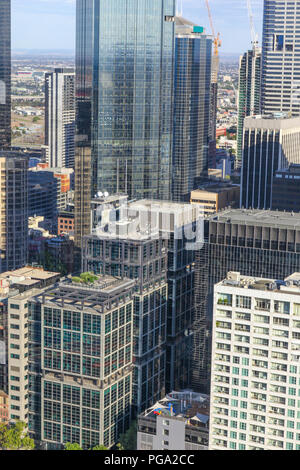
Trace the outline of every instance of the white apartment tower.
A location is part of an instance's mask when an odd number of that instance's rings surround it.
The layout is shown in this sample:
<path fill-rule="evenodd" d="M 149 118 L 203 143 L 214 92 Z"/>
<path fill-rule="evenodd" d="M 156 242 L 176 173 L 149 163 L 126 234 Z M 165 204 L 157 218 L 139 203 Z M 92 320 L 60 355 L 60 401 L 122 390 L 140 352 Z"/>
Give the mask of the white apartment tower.
<path fill-rule="evenodd" d="M 262 59 L 262 94 L 261 98 L 262 106 L 262 113 L 267 114 L 275 112 L 290 112 L 295 116 L 300 115 L 300 5 L 299 0 L 264 0 L 263 38 Z"/>
<path fill-rule="evenodd" d="M 73 168 L 75 156 L 75 73 L 66 72 L 64 69 L 55 69 L 55 71 L 45 75 L 45 144 L 47 147 L 47 162 L 51 168 Z"/>
<path fill-rule="evenodd" d="M 209 450 L 300 450 L 300 273 L 296 273 L 281 281 L 242 276 L 238 273 L 230 272 L 226 279 L 215 286 L 214 301 L 212 363 L 211 390 L 210 437 Z"/>

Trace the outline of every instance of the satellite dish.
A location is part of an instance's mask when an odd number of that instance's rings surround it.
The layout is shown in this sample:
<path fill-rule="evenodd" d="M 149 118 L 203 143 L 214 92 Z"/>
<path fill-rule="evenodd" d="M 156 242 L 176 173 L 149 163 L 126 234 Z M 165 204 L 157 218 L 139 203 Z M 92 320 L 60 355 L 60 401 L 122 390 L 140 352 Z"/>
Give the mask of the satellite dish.
<path fill-rule="evenodd" d="M 98 192 L 97 196 L 98 194 L 98 198 L 99 198 L 103 197 L 103 193 L 102 192 Z"/>
<path fill-rule="evenodd" d="M 108 191 L 107 193 L 106 191 L 104 194 L 104 198 L 105 196 L 107 198 L 109 195 Z"/>

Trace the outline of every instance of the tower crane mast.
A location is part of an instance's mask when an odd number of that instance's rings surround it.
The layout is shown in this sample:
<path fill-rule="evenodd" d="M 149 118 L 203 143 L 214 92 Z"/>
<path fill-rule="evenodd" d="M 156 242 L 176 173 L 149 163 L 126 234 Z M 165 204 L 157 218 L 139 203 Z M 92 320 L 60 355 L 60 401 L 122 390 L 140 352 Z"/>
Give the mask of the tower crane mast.
<path fill-rule="evenodd" d="M 256 32 L 254 22 L 254 17 L 251 2 L 251 0 L 247 0 L 247 5 L 249 18 L 250 24 L 251 35 L 251 39 L 253 47 L 257 47 L 258 45 L 258 35 Z"/>
<path fill-rule="evenodd" d="M 214 56 L 217 57 L 219 56 L 219 49 L 221 46 L 222 45 L 220 37 L 220 33 L 219 32 L 216 36 L 214 25 L 211 11 L 210 7 L 209 0 L 205 0 L 208 12 L 209 20 L 210 21 L 210 25 L 214 40 Z"/>

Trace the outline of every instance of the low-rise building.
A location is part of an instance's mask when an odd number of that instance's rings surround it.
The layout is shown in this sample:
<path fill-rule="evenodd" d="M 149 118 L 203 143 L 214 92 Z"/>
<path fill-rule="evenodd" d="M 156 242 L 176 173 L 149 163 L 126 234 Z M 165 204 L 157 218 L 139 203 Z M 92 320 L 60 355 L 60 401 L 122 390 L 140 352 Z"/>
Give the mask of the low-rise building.
<path fill-rule="evenodd" d="M 57 224 L 58 228 L 57 232 L 58 236 L 66 234 L 70 236 L 70 237 L 74 237 L 75 231 L 75 217 L 74 212 L 70 212 L 64 211 L 58 215 L 58 222 Z"/>
<path fill-rule="evenodd" d="M 9 399 L 8 395 L 4 392 L 0 390 L 0 424 L 2 423 L 7 424 L 9 421 Z"/>
<path fill-rule="evenodd" d="M 240 190 L 239 186 L 227 183 L 217 183 L 208 183 L 202 186 L 198 189 L 191 192 L 191 203 L 200 205 L 202 207 L 204 215 L 210 215 L 228 207 L 236 208 L 239 206 L 240 194 Z"/>
<path fill-rule="evenodd" d="M 137 446 L 138 450 L 187 450 L 191 451 L 196 450 L 208 450 L 209 430 L 209 396 L 196 393 L 188 390 L 178 392 L 172 392 L 149 409 L 138 416 L 138 431 Z"/>

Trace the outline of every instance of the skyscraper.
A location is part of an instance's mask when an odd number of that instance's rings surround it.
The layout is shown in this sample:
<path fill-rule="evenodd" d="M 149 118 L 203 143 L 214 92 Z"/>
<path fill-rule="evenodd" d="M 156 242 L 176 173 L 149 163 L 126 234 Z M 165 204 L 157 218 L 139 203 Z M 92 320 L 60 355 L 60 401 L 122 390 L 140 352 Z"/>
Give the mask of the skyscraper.
<path fill-rule="evenodd" d="M 239 90 L 238 113 L 237 149 L 237 160 L 236 165 L 241 167 L 242 157 L 244 121 L 245 117 L 260 114 L 260 95 L 261 73 L 261 51 L 255 44 L 252 50 L 247 51 L 240 59 L 239 74 Z"/>
<path fill-rule="evenodd" d="M 194 389 L 205 393 L 209 390 L 210 377 L 211 337 L 213 313 L 213 293 L 214 285 L 224 279 L 229 271 L 238 271 L 243 275 L 282 279 L 294 272 L 299 271 L 300 261 L 300 219 L 299 214 L 288 213 L 273 211 L 230 209 L 205 219 L 205 244 L 196 252 L 195 267 L 195 313 L 193 367 L 192 385 Z"/>
<path fill-rule="evenodd" d="M 278 115 L 260 116 L 254 116 L 246 118 L 244 122 L 243 143 L 243 155 L 241 181 L 241 207 L 259 209 L 270 209 L 272 204 L 273 179 L 277 170 L 288 167 L 289 163 L 300 163 L 299 145 L 300 139 L 300 118 L 290 118 L 282 113 Z"/>
<path fill-rule="evenodd" d="M 277 277 L 267 278 L 243 276 L 238 272 L 230 272 L 227 277 L 215 286 L 214 305 L 212 370 L 209 450 L 300 450 L 300 437 L 298 432 L 299 406 L 299 355 L 300 273 L 295 273 L 279 281 Z"/>
<path fill-rule="evenodd" d="M 195 25 L 181 17 L 176 17 L 176 34 L 174 88 L 173 168 L 172 189 L 172 200 L 179 202 L 189 201 L 191 192 L 196 186 L 199 179 L 207 174 L 208 166 L 208 154 L 210 111 L 212 43 L 212 39 L 206 35 L 203 28 Z"/>
<path fill-rule="evenodd" d="M 51 168 L 74 168 L 75 146 L 75 74 L 59 69 L 55 69 L 55 71 L 45 75 L 45 144 L 47 147 L 47 162 Z"/>
<path fill-rule="evenodd" d="M 11 139 L 11 0 L 1 0 L 0 5 L 0 149 L 10 147 Z"/>
<path fill-rule="evenodd" d="M 4 151 L 0 151 L 0 171 L 1 183 L 0 202 L 1 212 L 0 219 L 1 223 L 0 238 L 0 272 L 11 270 L 23 267 L 27 263 L 28 247 L 28 157 L 24 154 L 16 152 Z"/>
<path fill-rule="evenodd" d="M 91 191 L 93 195 L 99 191 L 112 193 L 121 192 L 128 193 L 130 197 L 140 197 L 170 199 L 171 182 L 174 50 L 174 34 L 175 0 L 101 0 L 77 0 L 77 48 L 76 57 L 77 79 L 76 91 L 77 105 L 77 159 L 91 159 L 92 183 Z M 77 199 L 77 204 L 83 204 L 88 197 L 87 191 L 83 196 Z M 88 224 L 79 217 L 77 222 L 82 227 Z M 77 182 L 77 192 L 82 190 Z"/>
<path fill-rule="evenodd" d="M 158 400 L 162 399 L 165 393 L 166 359 L 167 289 L 167 277 L 166 273 L 167 257 L 164 240 L 156 233 L 148 233 L 136 230 L 136 224 L 122 219 L 116 226 L 116 232 L 109 233 L 106 226 L 99 227 L 95 233 L 83 238 L 83 262 L 84 270 L 98 274 L 104 273 L 115 276 L 137 280 L 134 296 L 134 309 L 133 313 L 135 326 L 133 336 L 134 345 L 133 349 L 134 363 L 133 388 L 133 404 L 135 412 L 139 412 L 153 405 Z"/>
<path fill-rule="evenodd" d="M 300 40 L 300 9 L 298 0 L 264 0 L 263 34 L 262 63 L 262 113 L 267 114 L 274 112 L 290 112 L 294 115 L 300 115 L 300 58 L 299 54 Z"/>

